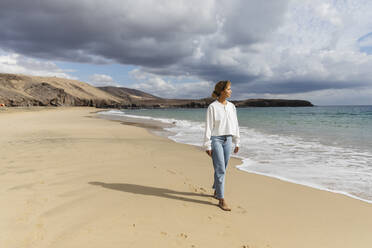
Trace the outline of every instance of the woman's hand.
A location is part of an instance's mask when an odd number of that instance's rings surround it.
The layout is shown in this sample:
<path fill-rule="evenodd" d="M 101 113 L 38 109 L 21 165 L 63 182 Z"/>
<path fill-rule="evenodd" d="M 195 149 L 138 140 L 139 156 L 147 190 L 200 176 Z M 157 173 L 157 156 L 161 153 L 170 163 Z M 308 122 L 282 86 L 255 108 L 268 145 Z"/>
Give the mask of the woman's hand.
<path fill-rule="evenodd" d="M 237 153 L 239 151 L 239 147 L 235 147 L 234 152 L 235 153 Z"/>
<path fill-rule="evenodd" d="M 206 150 L 206 152 L 211 158 L 212 154 L 212 150 Z"/>

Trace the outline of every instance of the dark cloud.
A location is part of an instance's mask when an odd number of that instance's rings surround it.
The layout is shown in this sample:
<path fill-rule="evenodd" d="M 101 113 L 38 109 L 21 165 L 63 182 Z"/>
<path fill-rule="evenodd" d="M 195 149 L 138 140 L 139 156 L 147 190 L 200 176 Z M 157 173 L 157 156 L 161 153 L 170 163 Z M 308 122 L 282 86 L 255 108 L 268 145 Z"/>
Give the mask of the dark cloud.
<path fill-rule="evenodd" d="M 370 76 L 369 67 L 358 65 L 355 61 L 365 59 L 352 52 L 348 54 L 333 52 L 331 46 L 328 53 L 310 46 L 323 47 L 322 41 L 329 38 L 320 36 L 330 32 L 319 33 L 322 27 L 318 25 L 308 32 L 320 39 L 308 38 L 307 28 L 311 27 L 314 16 L 303 17 L 302 13 L 295 12 L 288 15 L 290 0 L 206 0 L 202 1 L 136 0 L 79 1 L 71 0 L 57 1 L 1 0 L 0 5 L 0 50 L 13 51 L 29 57 L 87 63 L 119 63 L 139 66 L 143 72 L 164 76 L 189 76 L 203 80 L 215 82 L 226 79 L 231 80 L 238 91 L 279 94 L 315 91 L 325 89 L 343 89 L 366 86 L 365 79 Z M 273 38 L 273 34 L 280 28 L 284 31 Z M 301 44 L 294 43 L 307 39 L 312 42 Z M 309 20 L 305 27 L 302 20 Z M 302 34 L 292 33 L 294 29 Z M 338 79 L 333 75 L 343 75 Z M 369 45 L 366 39 L 363 44 Z"/>
<path fill-rule="evenodd" d="M 125 64 L 131 64 L 152 67 L 159 67 L 176 63 L 193 54 L 195 47 L 194 42 L 217 32 L 219 16 L 225 23 L 221 35 L 217 36 L 213 42 L 229 47 L 255 42 L 261 37 L 260 33 L 266 33 L 275 26 L 282 13 L 276 13 L 277 6 L 285 2 L 281 0 L 270 1 L 264 4 L 257 0 L 253 1 L 238 1 L 233 3 L 222 1 L 176 1 L 172 4 L 168 1 L 88 1 L 43 1 L 31 2 L 27 0 L 20 0 L 16 1 L 2 0 L 0 6 L 0 25 L 1 33 L 0 40 L 2 49 L 9 49 L 25 55 L 42 58 L 94 63 L 113 61 Z M 264 18 L 256 19 L 263 13 L 268 15 Z"/>
<path fill-rule="evenodd" d="M 216 82 L 222 80 L 229 80 L 237 84 L 245 84 L 253 81 L 260 78 L 259 77 L 245 72 L 239 68 L 232 66 L 215 65 L 207 64 L 186 65 L 182 64 L 181 66 L 175 66 L 160 68 L 140 68 L 144 71 L 155 74 L 165 76 L 171 75 L 178 76 L 184 76 L 185 72 L 189 75 L 197 75 L 201 79 L 208 81 Z"/>
<path fill-rule="evenodd" d="M 0 37 L 1 47 L 5 49 L 11 49 L 21 54 L 42 58 L 84 62 L 98 62 L 93 58 L 100 58 L 127 64 L 154 66 L 172 64 L 193 53 L 192 40 L 194 36 L 203 35 L 214 32 L 216 27 L 213 15 L 199 13 L 190 3 L 185 5 L 185 10 L 179 11 L 176 5 L 168 14 L 165 6 L 158 8 L 162 1 L 139 1 L 135 3 L 131 1 L 91 1 L 87 2 L 75 1 L 38 1 L 31 4 L 30 1 L 6 1 L 1 1 L 0 10 L 0 28 L 2 33 Z"/>
<path fill-rule="evenodd" d="M 235 0 L 231 0 L 229 1 L 220 1 L 220 10 L 221 16 L 224 21 L 223 29 L 224 41 L 221 45 L 226 48 L 227 47 L 250 44 L 264 40 L 268 34 L 269 34 L 281 24 L 283 20 L 283 15 L 287 8 L 288 1 L 283 0 L 273 1 L 257 1 Z"/>

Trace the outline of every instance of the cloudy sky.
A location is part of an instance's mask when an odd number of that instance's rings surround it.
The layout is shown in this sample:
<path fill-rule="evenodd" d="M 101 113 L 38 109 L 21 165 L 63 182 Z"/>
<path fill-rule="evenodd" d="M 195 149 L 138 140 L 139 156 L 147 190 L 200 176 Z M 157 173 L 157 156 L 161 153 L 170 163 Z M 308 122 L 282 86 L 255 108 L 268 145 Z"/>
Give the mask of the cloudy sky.
<path fill-rule="evenodd" d="M 232 80 L 233 99 L 268 98 L 306 99 L 318 105 L 372 104 L 372 0 L 155 0 L 53 0 L 30 1 L 26 0 L 0 0 L 0 72 L 66 77 L 80 80 L 96 85 L 112 85 L 139 89 L 162 97 L 175 98 L 196 98 L 209 97 L 217 80 Z"/>

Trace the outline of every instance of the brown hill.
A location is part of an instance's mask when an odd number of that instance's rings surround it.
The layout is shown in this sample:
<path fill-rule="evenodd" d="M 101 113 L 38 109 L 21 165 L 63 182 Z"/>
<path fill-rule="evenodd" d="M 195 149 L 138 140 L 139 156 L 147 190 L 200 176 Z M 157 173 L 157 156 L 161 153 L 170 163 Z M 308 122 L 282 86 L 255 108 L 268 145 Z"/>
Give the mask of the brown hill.
<path fill-rule="evenodd" d="M 45 77 L 29 76 L 13 74 L 0 74 L 0 103 L 3 103 L 8 106 L 96 106 L 98 107 L 111 105 L 115 106 L 123 103 L 123 100 L 98 89 L 86 83 L 75 80 L 66 79 L 54 77 Z"/>
<path fill-rule="evenodd" d="M 139 101 L 155 100 L 159 100 L 162 99 L 162 98 L 143 92 L 139 90 L 122 87 L 106 86 L 102 87 L 97 87 L 97 88 L 106 92 L 122 100 L 132 103 Z"/>
<path fill-rule="evenodd" d="M 168 99 L 155 96 L 144 92 L 139 90 L 122 87 L 104 86 L 106 87 L 97 87 L 100 89 L 122 100 L 127 103 L 129 102 L 129 105 L 124 105 L 120 107 L 125 108 L 195 108 L 206 107 L 212 100 L 206 101 L 203 99 L 198 100 L 186 99 Z"/>

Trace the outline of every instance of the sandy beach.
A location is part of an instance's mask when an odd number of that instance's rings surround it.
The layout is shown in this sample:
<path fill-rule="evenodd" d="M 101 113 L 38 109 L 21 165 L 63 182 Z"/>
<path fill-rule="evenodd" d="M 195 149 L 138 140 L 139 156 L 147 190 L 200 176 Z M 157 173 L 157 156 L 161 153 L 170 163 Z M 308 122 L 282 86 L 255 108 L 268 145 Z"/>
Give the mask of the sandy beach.
<path fill-rule="evenodd" d="M 113 247 L 188 247 L 310 248 L 351 248 L 372 248 L 372 205 L 343 195 L 332 193 L 240 171 L 235 166 L 240 164 L 240 160 L 235 158 L 230 159 L 226 181 L 225 196 L 231 207 L 232 212 L 225 212 L 216 206 L 217 200 L 211 197 L 213 173 L 211 158 L 199 147 L 176 143 L 164 137 L 156 136 L 144 128 L 113 121 L 97 118 L 97 108 L 63 108 L 1 109 L 0 114 L 0 180 L 1 188 L 0 207 L 0 248 L 52 247 L 56 248 Z"/>

